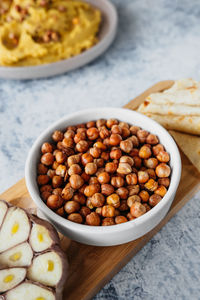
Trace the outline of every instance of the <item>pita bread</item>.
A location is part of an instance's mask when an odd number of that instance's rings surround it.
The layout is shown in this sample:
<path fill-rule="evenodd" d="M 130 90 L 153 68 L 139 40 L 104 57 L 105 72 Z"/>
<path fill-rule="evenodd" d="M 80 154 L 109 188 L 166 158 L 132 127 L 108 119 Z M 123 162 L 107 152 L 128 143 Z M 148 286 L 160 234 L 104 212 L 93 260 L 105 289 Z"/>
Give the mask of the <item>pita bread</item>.
<path fill-rule="evenodd" d="M 171 135 L 172 135 L 179 146 L 184 153 L 189 159 L 192 163 L 198 170 L 200 173 L 200 137 L 190 135 L 181 133 L 174 131 L 170 131 Z"/>

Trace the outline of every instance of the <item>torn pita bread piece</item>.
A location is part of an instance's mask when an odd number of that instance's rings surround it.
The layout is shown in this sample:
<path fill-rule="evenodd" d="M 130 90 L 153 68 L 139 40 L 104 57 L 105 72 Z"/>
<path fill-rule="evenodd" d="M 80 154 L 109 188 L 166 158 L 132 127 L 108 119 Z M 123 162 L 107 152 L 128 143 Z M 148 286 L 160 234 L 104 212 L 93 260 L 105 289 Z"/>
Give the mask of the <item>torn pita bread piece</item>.
<path fill-rule="evenodd" d="M 200 173 L 200 137 L 191 135 L 185 134 L 175 131 L 170 130 L 170 134 L 172 135 L 179 146 L 184 153 L 192 163 L 198 170 Z"/>

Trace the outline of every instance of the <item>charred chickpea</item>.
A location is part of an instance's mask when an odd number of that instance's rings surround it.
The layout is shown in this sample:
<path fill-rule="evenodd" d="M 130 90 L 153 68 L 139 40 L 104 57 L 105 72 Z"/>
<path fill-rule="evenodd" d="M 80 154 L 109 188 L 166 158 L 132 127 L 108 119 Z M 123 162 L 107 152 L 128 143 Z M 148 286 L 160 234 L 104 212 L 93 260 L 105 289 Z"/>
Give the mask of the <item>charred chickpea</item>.
<path fill-rule="evenodd" d="M 136 126 L 131 126 L 130 129 L 130 131 L 132 135 L 136 135 L 137 133 L 140 129 L 140 127 Z"/>
<path fill-rule="evenodd" d="M 131 173 L 131 174 L 126 175 L 126 181 L 128 185 L 136 185 L 138 180 L 137 175 L 135 173 Z"/>
<path fill-rule="evenodd" d="M 91 155 L 93 158 L 99 158 L 101 154 L 101 149 L 94 147 L 92 149 L 91 147 L 89 151 Z"/>
<path fill-rule="evenodd" d="M 136 202 L 141 202 L 141 200 L 140 196 L 136 195 L 131 195 L 133 196 L 128 197 L 127 201 L 127 205 L 130 207 Z"/>
<path fill-rule="evenodd" d="M 103 194 L 99 193 L 95 193 L 92 197 L 91 202 L 94 207 L 101 207 L 103 206 L 105 201 L 105 196 L 104 198 Z"/>
<path fill-rule="evenodd" d="M 92 127 L 88 129 L 87 132 L 86 131 L 89 140 L 96 140 L 99 136 L 99 131 L 96 127 Z"/>
<path fill-rule="evenodd" d="M 95 226 L 99 226 L 101 221 L 99 216 L 96 212 L 92 212 L 86 216 L 86 224 L 88 225 Z"/>
<path fill-rule="evenodd" d="M 167 164 L 163 163 L 160 163 L 156 168 L 156 175 L 159 177 L 166 178 L 164 177 L 169 177 L 170 173 L 171 173 L 171 169 L 170 168 Z"/>
<path fill-rule="evenodd" d="M 63 132 L 62 132 L 58 130 L 54 131 L 54 132 L 52 136 L 52 139 L 56 142 L 62 141 L 64 136 Z"/>
<path fill-rule="evenodd" d="M 140 191 L 139 195 L 143 202 L 148 202 L 149 198 L 149 193 L 147 191 L 143 190 L 141 191 Z"/>
<path fill-rule="evenodd" d="M 107 172 L 103 172 L 98 175 L 98 180 L 100 184 L 105 184 L 109 182 L 110 180 L 110 176 Z"/>
<path fill-rule="evenodd" d="M 102 184 L 101 187 L 101 193 L 107 196 L 113 193 L 114 191 L 114 187 L 110 184 Z"/>
<path fill-rule="evenodd" d="M 146 211 L 146 209 L 144 205 L 138 202 L 134 202 L 130 209 L 130 212 L 132 216 L 137 218 L 138 217 L 139 217 L 145 213 Z"/>
<path fill-rule="evenodd" d="M 140 183 L 144 183 L 148 181 L 149 179 L 149 174 L 145 171 L 138 171 L 138 175 L 137 173 L 138 178 L 138 182 Z"/>
<path fill-rule="evenodd" d="M 110 133 L 108 129 L 104 126 L 103 126 L 99 128 L 99 134 L 101 138 L 105 140 L 107 138 L 110 136 Z"/>
<path fill-rule="evenodd" d="M 154 193 L 160 195 L 162 197 L 164 197 L 167 192 L 167 190 L 165 186 L 161 185 L 162 186 L 158 186 L 158 187 L 155 191 Z"/>
<path fill-rule="evenodd" d="M 107 217 L 102 220 L 102 224 L 100 225 L 104 226 L 108 226 L 115 225 L 115 222 L 113 217 Z"/>
<path fill-rule="evenodd" d="M 39 185 L 46 185 L 49 181 L 50 180 L 49 176 L 45 175 L 40 175 L 37 177 L 37 181 Z"/>
<path fill-rule="evenodd" d="M 77 151 L 82 153 L 87 151 L 89 147 L 88 142 L 84 140 L 79 141 L 76 145 L 76 149 Z"/>
<path fill-rule="evenodd" d="M 113 132 L 110 136 L 110 137 L 109 141 L 110 145 L 115 146 L 119 145 L 122 140 L 122 138 L 119 134 L 115 134 Z"/>
<path fill-rule="evenodd" d="M 111 184 L 116 188 L 122 187 L 124 184 L 124 179 L 122 177 L 118 176 L 115 176 L 111 178 Z"/>
<path fill-rule="evenodd" d="M 133 144 L 131 140 L 130 139 L 126 139 L 126 140 L 120 142 L 120 146 L 121 150 L 127 153 L 130 153 L 133 148 Z"/>
<path fill-rule="evenodd" d="M 96 127 L 98 128 L 106 125 L 106 120 L 104 119 L 100 119 L 96 121 Z"/>
<path fill-rule="evenodd" d="M 158 164 L 158 160 L 155 158 L 150 157 L 150 158 L 144 160 L 144 163 L 145 167 L 152 169 L 155 169 Z"/>
<path fill-rule="evenodd" d="M 161 196 L 157 194 L 154 194 L 150 196 L 149 201 L 149 205 L 152 207 L 156 206 L 161 200 L 163 198 Z"/>
<path fill-rule="evenodd" d="M 110 154 L 110 158 L 113 159 L 120 159 L 120 158 L 122 155 L 122 153 L 120 149 L 115 149 L 111 150 Z"/>
<path fill-rule="evenodd" d="M 67 169 L 65 165 L 60 164 L 56 169 L 55 171 L 56 175 L 58 175 L 62 177 L 65 177 L 65 174 Z"/>
<path fill-rule="evenodd" d="M 121 215 L 117 216 L 115 218 L 115 223 L 118 224 L 124 223 L 128 221 L 126 217 Z"/>
<path fill-rule="evenodd" d="M 158 184 L 155 180 L 151 178 L 151 179 L 148 180 L 145 184 L 145 188 L 150 191 L 153 192 L 157 189 L 158 185 Z"/>
<path fill-rule="evenodd" d="M 149 145 L 154 145 L 158 144 L 159 141 L 156 135 L 152 134 L 149 134 L 146 139 L 146 143 L 151 144 Z"/>
<path fill-rule="evenodd" d="M 127 188 L 129 192 L 129 196 L 135 195 L 139 193 L 140 189 L 140 186 L 138 185 L 131 185 L 127 186 Z"/>
<path fill-rule="evenodd" d="M 78 193 L 73 196 L 73 200 L 77 202 L 81 205 L 84 205 L 86 203 L 86 199 L 84 195 L 83 194 L 79 192 L 80 193 Z"/>
<path fill-rule="evenodd" d="M 157 157 L 157 159 L 161 162 L 165 163 L 169 162 L 170 158 L 169 154 L 165 151 L 161 150 L 156 157 Z"/>
<path fill-rule="evenodd" d="M 109 119 L 106 121 L 106 125 L 108 128 L 112 128 L 113 125 L 117 125 L 118 124 L 118 120 L 114 119 Z"/>
<path fill-rule="evenodd" d="M 114 173 L 117 169 L 118 166 L 114 163 L 113 162 L 110 162 L 106 163 L 105 167 L 105 171 L 109 173 Z"/>
<path fill-rule="evenodd" d="M 86 186 L 84 191 L 84 195 L 87 197 L 92 197 L 93 195 L 94 194 L 99 192 L 100 190 L 100 185 L 98 184 L 91 184 L 87 186 Z"/>
<path fill-rule="evenodd" d="M 146 141 L 146 137 L 147 137 L 149 133 L 145 130 L 140 129 L 140 130 L 137 131 L 137 136 L 139 140 L 140 143 L 145 143 Z"/>
<path fill-rule="evenodd" d="M 64 137 L 67 138 L 74 138 L 75 134 L 76 133 L 72 130 L 68 130 L 64 133 Z"/>
<path fill-rule="evenodd" d="M 46 142 L 45 144 L 44 142 L 41 148 L 41 151 L 43 154 L 48 153 L 52 153 L 53 152 L 53 148 L 51 144 Z"/>
<path fill-rule="evenodd" d="M 80 204 L 78 202 L 71 200 L 69 201 L 67 201 L 64 206 L 64 208 L 65 212 L 69 214 L 79 211 L 80 207 Z"/>
<path fill-rule="evenodd" d="M 89 213 L 90 215 L 91 211 L 89 207 L 83 206 L 82 206 L 80 210 L 80 214 L 84 217 L 86 217 Z"/>
<path fill-rule="evenodd" d="M 66 161 L 67 157 L 67 155 L 61 151 L 58 151 L 55 156 L 56 160 L 57 163 L 62 164 Z"/>
<path fill-rule="evenodd" d="M 61 176 L 55 175 L 54 177 L 53 175 L 52 182 L 52 186 L 55 188 L 57 188 L 61 186 L 63 182 L 63 180 Z"/>
<path fill-rule="evenodd" d="M 83 221 L 83 219 L 80 213 L 71 213 L 67 218 L 68 220 L 73 222 L 81 224 Z"/>
<path fill-rule="evenodd" d="M 114 206 L 108 205 L 106 205 L 102 207 L 102 216 L 105 217 L 114 217 L 115 215 L 115 210 Z"/>
<path fill-rule="evenodd" d="M 114 193 L 114 194 L 109 195 L 106 200 L 107 204 L 112 206 L 116 208 L 118 208 L 120 205 L 120 198 L 118 194 Z"/>
<path fill-rule="evenodd" d="M 127 211 L 129 208 L 127 204 L 127 201 L 126 200 L 122 200 L 118 209 L 119 209 L 120 212 Z"/>
<path fill-rule="evenodd" d="M 81 166 L 80 168 L 79 164 L 73 164 L 73 166 L 72 164 L 68 170 L 68 173 L 70 176 L 74 174 L 80 174 L 82 171 Z"/>
<path fill-rule="evenodd" d="M 121 187 L 117 189 L 116 192 L 119 196 L 121 199 L 127 199 L 128 197 L 129 192 L 127 188 L 123 187 Z"/>
<path fill-rule="evenodd" d="M 153 146 L 152 151 L 153 149 L 153 153 L 156 157 L 158 155 L 160 151 L 164 151 L 164 149 L 163 145 L 159 144 L 155 145 L 157 146 Z"/>
<path fill-rule="evenodd" d="M 166 186 L 164 187 L 169 187 L 170 183 L 170 179 L 167 177 L 165 178 L 159 178 L 158 180 L 158 184 L 161 185 Z"/>
<path fill-rule="evenodd" d="M 37 168 L 37 172 L 39 175 L 43 175 L 47 174 L 48 169 L 44 164 L 40 163 L 39 163 Z"/>
<path fill-rule="evenodd" d="M 139 157 L 143 159 L 148 159 L 151 155 L 152 153 L 150 147 L 149 147 L 146 145 L 145 145 L 141 147 L 139 151 Z"/>
<path fill-rule="evenodd" d="M 41 159 L 41 163 L 47 166 L 48 166 L 52 165 L 54 161 L 54 157 L 52 153 L 46 153 L 42 155 Z"/>
<path fill-rule="evenodd" d="M 76 144 L 82 140 L 86 140 L 86 134 L 83 130 L 82 132 L 77 132 L 75 136 L 74 137 L 74 141 Z"/>
<path fill-rule="evenodd" d="M 59 208 L 63 205 L 63 200 L 59 195 L 55 195 L 53 194 L 49 196 L 47 200 L 47 206 L 52 209 L 55 210 Z"/>
<path fill-rule="evenodd" d="M 129 156 L 122 156 L 120 159 L 120 163 L 127 163 L 131 166 L 135 165 L 134 164 L 134 162 L 133 158 L 132 158 Z"/>
<path fill-rule="evenodd" d="M 95 174 L 97 170 L 97 165 L 93 162 L 89 163 L 87 163 L 85 167 L 85 172 L 86 174 L 91 175 Z"/>
<path fill-rule="evenodd" d="M 71 187 L 75 189 L 79 189 L 84 183 L 84 182 L 83 178 L 79 175 L 78 174 L 74 174 L 70 176 L 69 181 L 71 185 Z"/>

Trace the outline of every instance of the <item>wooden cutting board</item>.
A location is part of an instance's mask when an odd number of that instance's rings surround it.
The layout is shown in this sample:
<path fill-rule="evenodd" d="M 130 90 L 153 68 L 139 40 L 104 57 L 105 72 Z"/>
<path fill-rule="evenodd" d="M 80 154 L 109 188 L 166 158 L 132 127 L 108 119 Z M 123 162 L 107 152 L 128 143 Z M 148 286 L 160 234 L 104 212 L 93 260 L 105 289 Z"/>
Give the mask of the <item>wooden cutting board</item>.
<path fill-rule="evenodd" d="M 169 212 L 159 225 L 146 235 L 132 242 L 118 246 L 106 247 L 97 247 L 85 245 L 72 241 L 65 237 L 61 236 L 63 248 L 67 250 L 70 265 L 69 278 L 66 284 L 63 300 L 87 300 L 92 298 L 128 261 L 154 236 L 191 198 L 200 188 L 200 175 L 195 168 L 189 161 L 183 153 L 181 153 L 183 169 L 180 184 L 174 201 Z M 26 208 L 32 208 L 34 205 L 27 191 L 24 178 L 7 190 L 0 197 L 16 205 Z M 128 103 L 125 107 L 131 109 L 136 109 L 141 102 L 152 92 L 158 92 L 168 88 L 173 84 L 173 81 L 162 81 L 153 86 L 140 95 Z"/>

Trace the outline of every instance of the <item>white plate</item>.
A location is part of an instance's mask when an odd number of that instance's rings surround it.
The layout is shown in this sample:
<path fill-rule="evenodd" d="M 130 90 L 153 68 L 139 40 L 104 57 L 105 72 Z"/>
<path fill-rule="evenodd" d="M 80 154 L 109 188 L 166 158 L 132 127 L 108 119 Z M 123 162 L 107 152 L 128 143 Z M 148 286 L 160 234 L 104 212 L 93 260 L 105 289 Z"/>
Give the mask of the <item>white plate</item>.
<path fill-rule="evenodd" d="M 60 74 L 73 70 L 86 64 L 90 62 L 99 56 L 110 46 L 114 39 L 116 34 L 117 28 L 118 18 L 116 9 L 112 3 L 107 0 L 86 0 L 90 3 L 96 7 L 101 10 L 103 18 L 99 35 L 99 41 L 96 45 L 82 53 L 69 59 L 63 60 L 49 64 L 39 65 L 40 66 L 17 67 L 0 67 L 0 78 L 15 79 L 33 79 L 37 78 L 48 77 Z"/>

